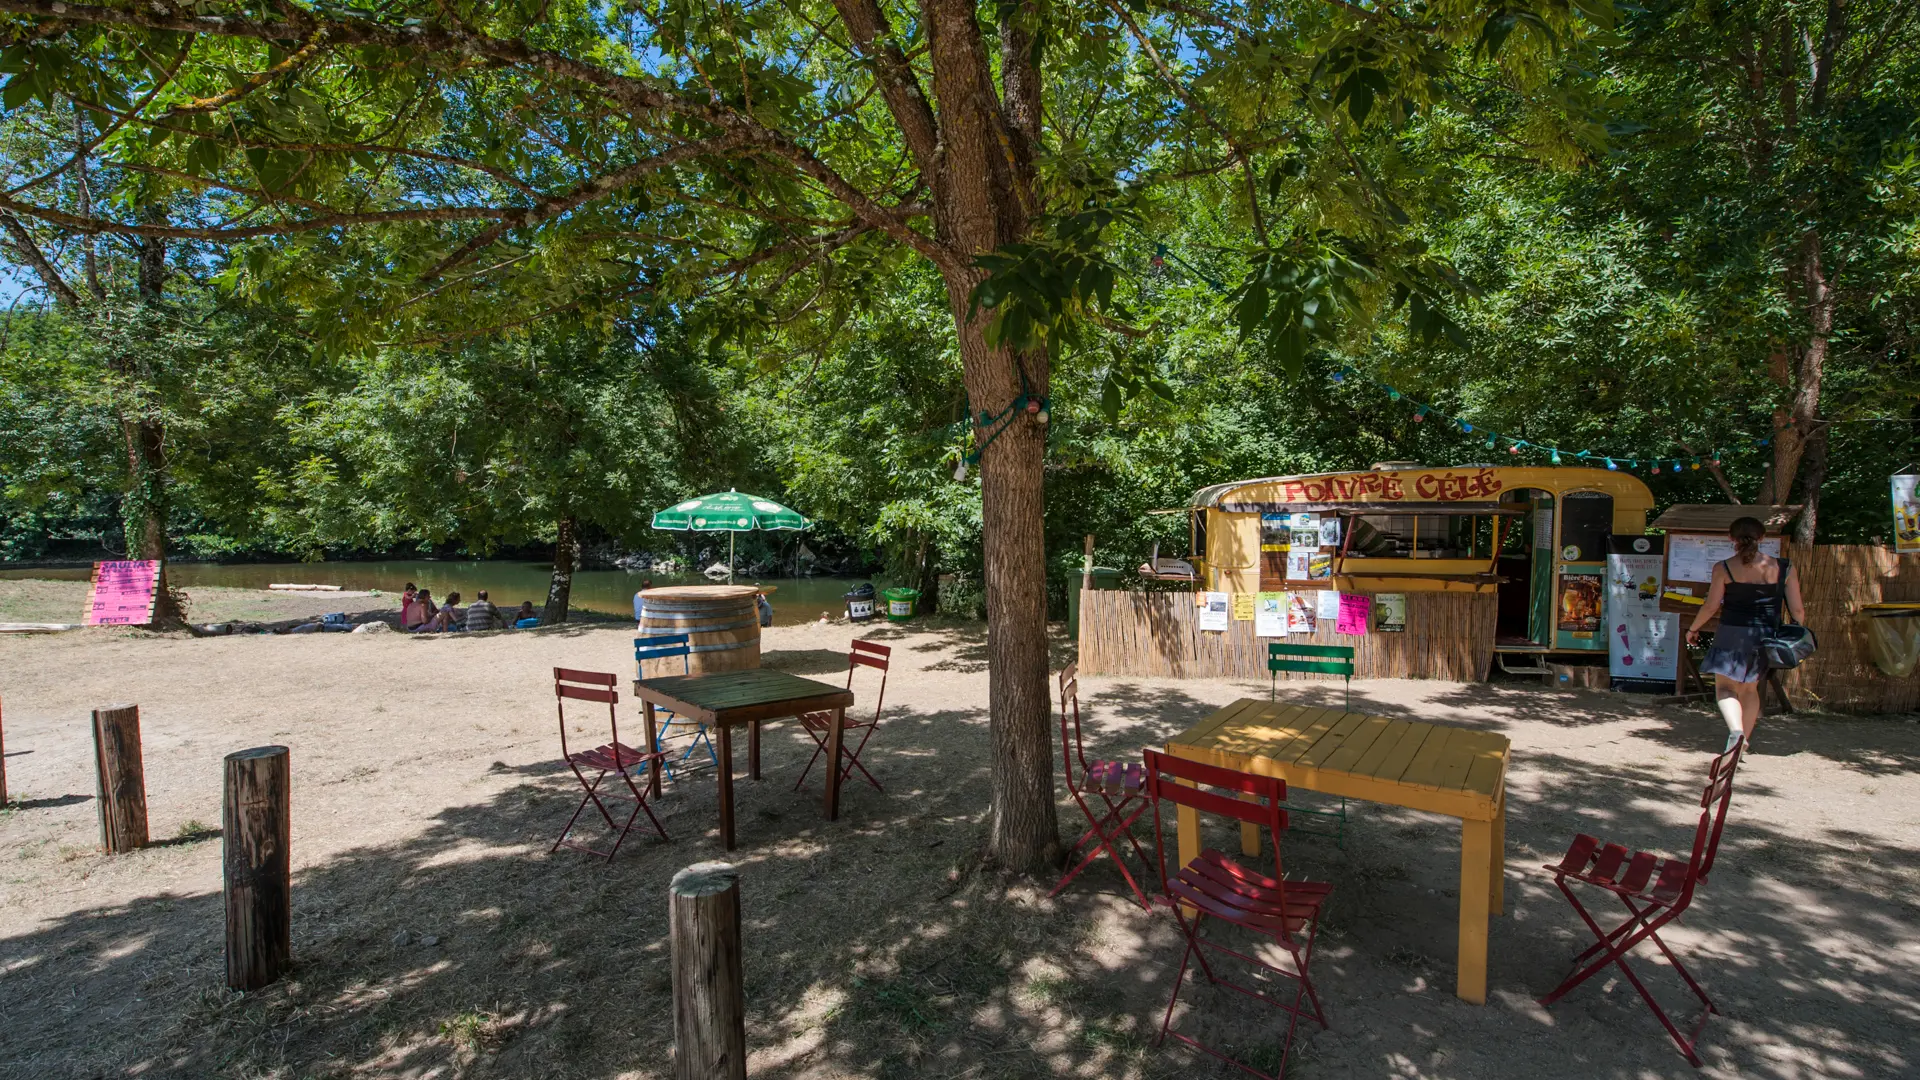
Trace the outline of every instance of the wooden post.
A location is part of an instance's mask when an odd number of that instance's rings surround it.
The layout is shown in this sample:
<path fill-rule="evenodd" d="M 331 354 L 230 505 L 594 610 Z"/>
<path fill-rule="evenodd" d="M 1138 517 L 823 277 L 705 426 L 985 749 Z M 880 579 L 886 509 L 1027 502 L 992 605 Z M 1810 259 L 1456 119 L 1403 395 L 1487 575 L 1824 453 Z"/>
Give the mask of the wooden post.
<path fill-rule="evenodd" d="M 93 731 L 96 751 L 97 805 L 103 848 L 108 853 L 126 853 L 145 846 L 149 842 L 138 709 L 137 705 L 127 704 L 96 709 L 92 713 Z"/>
<path fill-rule="evenodd" d="M 267 746 L 231 753 L 225 759 L 223 823 L 227 984 L 235 990 L 254 990 L 272 983 L 291 964 L 290 823 L 290 755 L 285 746 Z"/>
<path fill-rule="evenodd" d="M 684 868 L 673 877 L 670 887 L 670 938 L 673 985 L 676 1080 L 743 1080 L 746 1076 L 741 924 L 738 871 L 730 864 L 707 861 Z"/>

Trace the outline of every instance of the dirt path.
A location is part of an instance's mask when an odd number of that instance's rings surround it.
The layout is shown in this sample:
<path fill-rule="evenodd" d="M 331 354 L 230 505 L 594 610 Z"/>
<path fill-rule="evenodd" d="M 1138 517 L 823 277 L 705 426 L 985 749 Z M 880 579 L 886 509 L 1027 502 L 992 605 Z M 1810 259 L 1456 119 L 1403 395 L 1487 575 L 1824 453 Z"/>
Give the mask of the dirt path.
<path fill-rule="evenodd" d="M 550 667 L 630 670 L 630 632 L 597 627 L 424 640 L 386 634 L 192 639 L 103 630 L 0 642 L 10 809 L 0 813 L 0 1077 L 666 1077 L 671 1043 L 663 890 L 674 869 L 718 855 L 712 776 L 693 772 L 658 803 L 673 842 L 632 841 L 612 865 L 546 850 L 575 802 L 556 756 Z M 789 791 L 812 746 L 794 725 L 768 727 L 765 782 L 738 781 L 754 1077 L 1226 1076 L 1206 1059 L 1151 1045 L 1180 943 L 1169 921 L 1127 902 L 1118 874 L 1101 866 L 1060 896 L 972 871 L 987 786 L 986 678 L 979 626 L 862 631 L 897 647 L 887 720 L 868 755 L 886 794 L 854 782 L 837 824 L 821 820 L 817 786 Z M 1624 980 L 1601 976 L 1550 1011 L 1534 1004 L 1582 945 L 1574 916 L 1538 869 L 1578 830 L 1669 850 L 1683 846 L 1718 723 L 1702 711 L 1649 708 L 1641 698 L 1496 685 L 1356 683 L 1355 708 L 1501 730 L 1514 740 L 1507 859 L 1509 914 L 1493 923 L 1489 1005 L 1476 1009 L 1452 998 L 1458 835 L 1445 819 L 1358 803 L 1346 851 L 1305 835 L 1288 838 L 1289 869 L 1335 883 L 1335 900 L 1314 970 L 1333 1028 L 1301 1033 L 1293 1074 L 1302 1077 L 1692 1077 Z M 1721 1005 L 1703 1049 L 1709 1077 L 1895 1077 L 1920 1071 L 1920 728 L 1908 720 L 1766 721 L 1741 777 L 1721 862 L 1675 940 Z M 222 989 L 218 763 L 224 753 L 266 742 L 293 748 L 296 973 L 271 989 L 243 997 Z M 118 859 L 98 855 L 87 708 L 124 700 L 141 704 L 154 848 Z M 1263 685 L 1086 678 L 1089 736 L 1110 755 L 1130 754 Z M 1257 1059 L 1276 1053 L 1278 1028 L 1250 1002 L 1203 991 L 1182 1023 Z M 850 627 L 775 627 L 765 641 L 767 665 L 837 680 Z M 1637 968 L 1673 1006 L 1685 993 L 1665 966 L 1642 960 Z M 1282 688 L 1299 701 L 1334 703 L 1325 683 Z"/>

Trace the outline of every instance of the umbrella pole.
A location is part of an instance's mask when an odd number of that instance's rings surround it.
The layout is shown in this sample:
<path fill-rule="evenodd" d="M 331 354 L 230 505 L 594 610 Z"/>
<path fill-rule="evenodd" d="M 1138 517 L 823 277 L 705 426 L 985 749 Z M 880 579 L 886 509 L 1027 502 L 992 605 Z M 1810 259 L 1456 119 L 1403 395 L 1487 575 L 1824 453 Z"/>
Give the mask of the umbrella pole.
<path fill-rule="evenodd" d="M 734 551 L 735 535 L 734 531 L 729 531 L 729 549 L 728 580 L 730 584 L 733 580 Z"/>

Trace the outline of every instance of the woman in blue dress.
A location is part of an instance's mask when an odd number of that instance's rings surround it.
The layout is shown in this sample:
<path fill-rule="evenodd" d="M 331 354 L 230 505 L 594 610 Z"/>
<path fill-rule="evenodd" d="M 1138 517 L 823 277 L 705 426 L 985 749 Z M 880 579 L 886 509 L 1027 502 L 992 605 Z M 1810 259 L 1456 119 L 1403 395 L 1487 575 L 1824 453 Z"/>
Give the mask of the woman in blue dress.
<path fill-rule="evenodd" d="M 1773 558 L 1758 549 L 1765 530 L 1758 518 L 1742 517 L 1734 521 L 1728 531 L 1735 548 L 1735 555 L 1714 565 L 1708 596 L 1686 633 L 1688 644 L 1696 642 L 1703 626 L 1718 614 L 1721 622 L 1699 670 L 1714 675 L 1718 708 L 1727 728 L 1726 750 L 1752 737 L 1760 711 L 1759 680 L 1765 676 L 1767 666 L 1760 643 L 1780 625 L 1783 604 L 1796 622 L 1806 622 L 1798 577 L 1789 560 Z"/>

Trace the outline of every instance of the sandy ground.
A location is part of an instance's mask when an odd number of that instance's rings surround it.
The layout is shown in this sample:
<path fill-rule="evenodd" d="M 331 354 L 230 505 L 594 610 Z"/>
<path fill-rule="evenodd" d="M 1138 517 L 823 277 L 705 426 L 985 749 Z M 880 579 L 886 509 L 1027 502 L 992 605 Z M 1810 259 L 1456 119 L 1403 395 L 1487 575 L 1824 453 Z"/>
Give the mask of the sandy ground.
<path fill-rule="evenodd" d="M 189 617 L 196 624 L 236 622 L 269 624 L 318 617 L 328 612 L 397 614 L 399 596 L 359 591 L 300 591 L 262 590 L 216 587 L 196 587 L 186 591 Z M 0 579 L 0 623 L 79 623 L 85 619 L 90 587 L 87 582 L 37 579 Z"/>
<path fill-rule="evenodd" d="M 719 855 L 712 775 L 693 771 L 658 802 L 671 843 L 634 839 L 611 865 L 548 848 L 576 800 L 558 756 L 548 669 L 557 664 L 626 673 L 630 632 L 607 626 L 429 639 L 385 635 L 189 638 L 108 629 L 0 641 L 10 808 L 0 813 L 0 1077 L 529 1077 L 650 1078 L 671 1075 L 665 889 L 675 869 Z M 897 648 L 886 719 L 867 755 L 886 792 L 850 785 L 839 822 L 822 820 L 817 787 L 789 790 L 812 745 L 794 725 L 769 726 L 763 783 L 738 782 L 752 1076 L 760 1077 L 1150 1077 L 1238 1075 L 1186 1050 L 1151 1045 L 1181 942 L 1169 918 L 1131 905 L 1117 872 L 1100 865 L 1060 896 L 975 869 L 988 786 L 985 664 L 979 625 L 862 629 Z M 1649 707 L 1643 698 L 1518 686 L 1376 681 L 1354 684 L 1355 708 L 1499 730 L 1514 740 L 1506 859 L 1508 914 L 1493 922 L 1489 1004 L 1475 1008 L 1452 997 L 1459 829 L 1447 819 L 1358 803 L 1346 850 L 1296 831 L 1287 840 L 1289 867 L 1336 886 L 1314 971 L 1332 1029 L 1303 1029 L 1290 1072 L 1297 1077 L 1685 1077 L 1694 1075 L 1624 980 L 1608 972 L 1548 1011 L 1537 1006 L 1586 935 L 1540 867 L 1581 830 L 1669 851 L 1685 848 L 1718 722 L 1703 710 Z M 1721 1006 L 1702 1048 L 1710 1078 L 1896 1077 L 1920 1072 L 1920 734 L 1912 718 L 1809 717 L 1766 721 L 1740 777 L 1721 861 L 1673 940 Z M 219 759 L 265 742 L 293 748 L 296 971 L 274 987 L 244 996 L 223 989 Z M 118 858 L 98 854 L 88 708 L 123 701 L 140 703 L 154 847 Z M 1129 755 L 1264 685 L 1090 678 L 1082 682 L 1093 749 Z M 1261 1005 L 1206 989 L 1180 1024 L 1270 1066 L 1283 1029 Z M 836 679 L 851 628 L 839 625 L 774 628 L 765 640 L 766 665 Z M 1672 1007 L 1691 1000 L 1665 964 L 1642 958 L 1636 968 Z M 1337 683 L 1283 685 L 1291 700 L 1333 704 Z M 1062 834 L 1078 835 L 1077 810 L 1062 802 Z"/>

